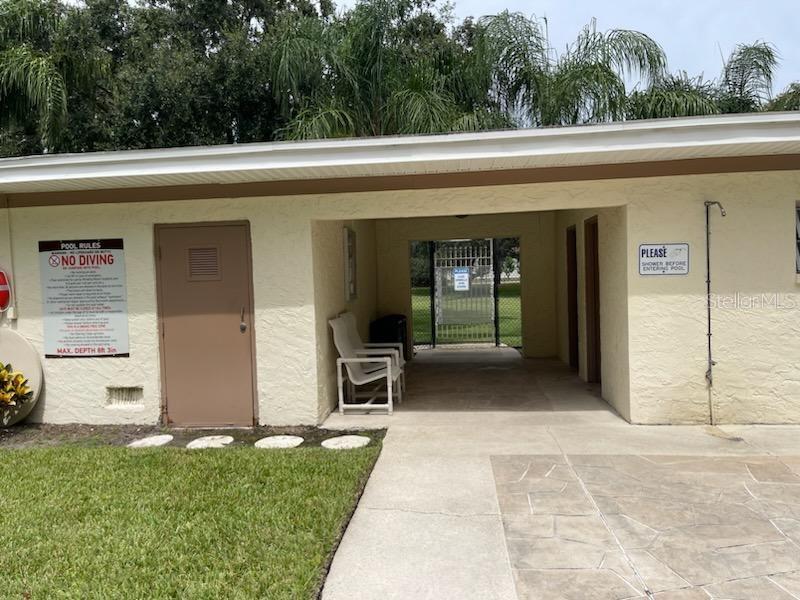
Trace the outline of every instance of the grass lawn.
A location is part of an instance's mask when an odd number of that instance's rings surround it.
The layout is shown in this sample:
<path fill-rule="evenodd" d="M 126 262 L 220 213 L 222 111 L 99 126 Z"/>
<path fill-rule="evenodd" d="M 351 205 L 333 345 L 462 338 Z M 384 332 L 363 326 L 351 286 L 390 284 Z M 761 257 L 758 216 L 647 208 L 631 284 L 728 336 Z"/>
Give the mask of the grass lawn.
<path fill-rule="evenodd" d="M 517 281 L 512 283 L 501 283 L 499 290 L 499 325 L 501 342 L 510 346 L 518 347 L 522 346 L 521 327 L 521 314 L 520 285 Z M 415 343 L 430 343 L 431 333 L 431 321 L 430 292 L 428 287 L 423 288 L 412 288 L 413 332 Z M 456 343 L 463 340 L 437 338 L 437 344 Z"/>
<path fill-rule="evenodd" d="M 302 599 L 315 598 L 333 550 L 380 449 L 373 443 L 365 448 L 341 452 L 312 447 L 283 451 L 242 448 L 204 450 L 62 447 L 0 451 L 0 547 L 2 551 L 2 598 L 52 599 L 57 598 L 243 598 Z"/>

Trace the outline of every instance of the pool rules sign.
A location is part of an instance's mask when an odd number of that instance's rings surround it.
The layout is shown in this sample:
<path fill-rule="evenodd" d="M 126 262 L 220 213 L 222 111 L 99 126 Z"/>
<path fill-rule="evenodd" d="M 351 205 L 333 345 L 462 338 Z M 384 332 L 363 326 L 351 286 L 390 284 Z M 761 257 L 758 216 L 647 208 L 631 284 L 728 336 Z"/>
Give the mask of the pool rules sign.
<path fill-rule="evenodd" d="M 39 242 L 39 250 L 44 326 L 44 340 L 45 358 L 129 357 L 127 298 L 123 239 L 99 239 L 94 240 L 67 240 Z"/>

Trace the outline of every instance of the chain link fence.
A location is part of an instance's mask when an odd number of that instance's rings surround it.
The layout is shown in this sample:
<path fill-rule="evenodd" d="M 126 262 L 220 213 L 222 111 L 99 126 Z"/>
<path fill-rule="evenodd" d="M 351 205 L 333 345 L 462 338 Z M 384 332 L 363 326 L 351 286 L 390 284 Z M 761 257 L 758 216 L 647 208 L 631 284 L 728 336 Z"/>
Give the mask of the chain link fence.
<path fill-rule="evenodd" d="M 412 339 L 414 346 L 430 346 L 434 345 L 432 321 L 432 259 L 433 243 L 426 241 L 412 241 L 410 251 L 411 291 L 412 323 Z"/>
<path fill-rule="evenodd" d="M 497 339 L 499 344 L 517 348 L 522 348 L 521 280 L 520 267 L 520 240 L 517 236 L 513 238 L 498 238 L 494 240 L 495 273 L 497 312 Z"/>

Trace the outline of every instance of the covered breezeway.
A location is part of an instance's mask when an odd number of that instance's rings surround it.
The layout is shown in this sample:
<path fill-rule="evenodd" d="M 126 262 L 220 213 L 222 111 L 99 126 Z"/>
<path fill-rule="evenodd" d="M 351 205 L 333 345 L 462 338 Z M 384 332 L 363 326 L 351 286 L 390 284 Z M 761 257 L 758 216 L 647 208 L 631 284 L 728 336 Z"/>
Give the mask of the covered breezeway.
<path fill-rule="evenodd" d="M 340 354 L 331 342 L 327 321 L 346 311 L 354 314 L 361 339 L 369 340 L 371 320 L 389 314 L 406 315 L 408 344 L 416 343 L 405 367 L 406 383 L 403 402 L 394 404 L 395 413 L 430 413 L 438 411 L 617 411 L 625 418 L 627 358 L 624 345 L 625 300 L 624 287 L 627 244 L 623 207 L 599 207 L 595 209 L 452 215 L 367 220 L 314 221 L 315 305 L 318 335 L 326 340 L 318 359 L 319 370 L 331 374 L 320 390 L 334 412 L 339 391 L 335 363 Z M 460 342 L 426 344 L 419 332 L 441 332 L 432 289 L 429 302 L 421 311 L 416 304 L 418 288 L 414 280 L 415 244 L 422 240 L 480 241 L 497 248 L 497 240 L 514 239 L 518 255 L 514 284 L 517 296 L 515 348 L 490 332 L 477 344 L 467 336 Z M 379 406 L 366 410 L 352 409 L 353 425 L 363 426 L 386 410 Z M 479 287 L 494 276 L 473 267 L 470 286 Z M 432 272 L 429 281 L 436 285 L 451 273 Z M 487 308 L 487 332 L 492 327 L 491 303 L 484 298 Z M 357 403 L 348 387 L 344 392 L 347 402 Z M 458 260 L 451 270 L 468 270 Z"/>
<path fill-rule="evenodd" d="M 397 410 L 418 412 L 431 411 L 557 411 L 580 410 L 610 410 L 609 405 L 600 398 L 600 385 L 587 383 L 580 379 L 574 371 L 557 359 L 525 359 L 513 348 L 449 346 L 418 351 L 414 359 L 408 366 L 407 398 Z"/>
<path fill-rule="evenodd" d="M 393 416 L 386 416 L 382 409 L 367 414 L 355 413 L 340 414 L 334 411 L 326 420 L 324 427 L 343 429 L 358 427 L 383 427 L 395 424 L 431 424 L 445 422 L 456 414 L 472 413 L 479 419 L 481 414 L 494 419 L 501 414 L 538 413 L 545 422 L 557 414 L 561 421 L 575 417 L 579 420 L 597 419 L 601 422 L 624 422 L 610 405 L 602 399 L 600 385 L 586 382 L 571 368 L 556 358 L 526 359 L 516 349 L 504 347 L 474 346 L 451 346 L 419 350 L 407 367 L 407 387 L 404 402 L 396 407 Z"/>

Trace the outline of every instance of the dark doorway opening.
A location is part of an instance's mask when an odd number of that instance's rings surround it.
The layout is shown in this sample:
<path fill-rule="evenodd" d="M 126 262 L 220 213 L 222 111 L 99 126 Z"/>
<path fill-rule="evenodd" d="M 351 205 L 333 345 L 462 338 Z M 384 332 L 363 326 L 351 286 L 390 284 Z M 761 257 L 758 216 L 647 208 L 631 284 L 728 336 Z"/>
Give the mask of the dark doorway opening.
<path fill-rule="evenodd" d="M 579 342 L 578 321 L 578 277 L 577 254 L 577 238 L 576 229 L 574 226 L 567 228 L 566 235 L 567 298 L 568 332 L 568 340 L 569 366 L 574 369 L 579 369 L 579 351 L 578 346 Z"/>
<path fill-rule="evenodd" d="M 587 381 L 598 384 L 601 380 L 600 316 L 599 267 L 598 219 L 594 217 L 584 222 L 585 280 L 586 326 L 586 342 L 587 350 L 586 365 Z"/>

